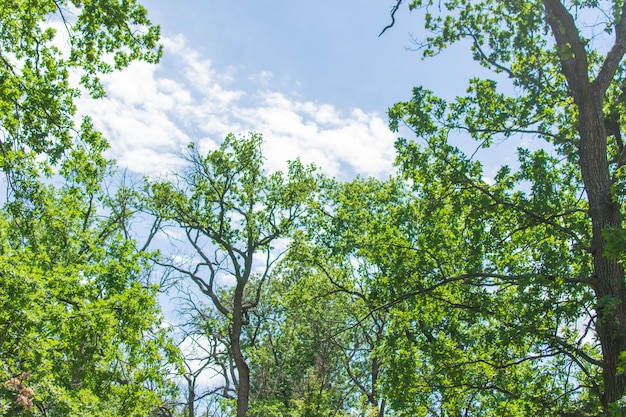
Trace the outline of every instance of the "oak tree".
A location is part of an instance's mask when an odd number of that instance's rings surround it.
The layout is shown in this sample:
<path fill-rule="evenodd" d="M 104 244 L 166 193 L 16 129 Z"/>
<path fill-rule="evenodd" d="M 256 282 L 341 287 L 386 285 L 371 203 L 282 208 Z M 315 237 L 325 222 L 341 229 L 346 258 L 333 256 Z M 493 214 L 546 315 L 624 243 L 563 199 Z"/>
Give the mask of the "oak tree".
<path fill-rule="evenodd" d="M 431 257 L 443 283 L 464 282 L 471 288 L 492 288 L 481 296 L 497 301 L 495 294 L 511 297 L 510 302 L 520 321 L 512 317 L 500 322 L 501 336 L 529 341 L 525 353 L 519 353 L 502 362 L 478 358 L 491 370 L 501 370 L 514 359 L 534 362 L 537 378 L 550 362 L 544 354 L 556 361 L 552 366 L 577 370 L 573 378 L 563 371 L 561 399 L 568 397 L 572 402 L 559 404 L 558 393 L 539 395 L 536 404 L 555 413 L 580 413 L 590 415 L 624 415 L 626 331 L 626 290 L 622 263 L 624 256 L 624 149 L 623 145 L 626 35 L 626 5 L 622 2 L 544 1 L 476 1 L 456 0 L 444 3 L 417 0 L 408 2 L 411 10 L 421 12 L 427 34 L 415 40 L 425 57 L 440 53 L 456 41 L 469 46 L 473 59 L 494 72 L 494 79 L 471 78 L 467 92 L 448 103 L 422 87 L 415 88 L 412 99 L 390 108 L 391 127 L 397 129 L 403 121 L 426 146 L 403 140 L 398 141 L 399 165 L 418 193 L 434 208 L 421 222 L 438 222 L 437 214 L 446 219 L 463 218 L 465 222 L 452 228 L 418 227 L 428 229 L 433 242 L 453 241 L 460 235 L 467 235 L 466 252 L 455 252 L 459 260 L 449 259 L 443 251 Z M 519 149 L 517 167 L 504 167 L 488 182 L 481 167 L 449 143 L 453 136 L 474 138 L 482 148 L 530 137 L 545 150 Z M 520 393 L 487 383 L 482 390 L 509 399 L 519 398 Z M 491 319 L 482 312 L 472 320 L 482 324 Z M 447 297 L 444 302 L 461 305 L 460 301 Z M 497 315 L 507 312 L 496 307 L 492 312 Z M 466 381 L 468 389 L 477 384 Z M 538 323 L 532 317 L 543 317 Z"/>
<path fill-rule="evenodd" d="M 250 367 L 245 354 L 246 346 L 254 344 L 254 333 L 247 330 L 263 293 L 263 288 L 271 276 L 273 267 L 285 250 L 286 240 L 296 228 L 306 212 L 308 198 L 315 189 L 317 180 L 313 174 L 313 168 L 304 166 L 298 161 L 290 162 L 286 173 L 278 172 L 266 173 L 263 167 L 262 136 L 256 132 L 245 136 L 228 135 L 217 149 L 201 155 L 195 145 L 188 146 L 188 169 L 171 180 L 155 181 L 147 184 L 146 210 L 155 215 L 158 230 L 179 229 L 190 246 L 192 255 L 172 257 L 159 262 L 172 269 L 195 284 L 199 293 L 215 310 L 208 315 L 221 317 L 217 325 L 207 326 L 209 338 L 214 330 L 221 334 L 227 343 L 227 350 L 235 369 L 226 369 L 223 381 L 227 385 L 222 392 L 227 396 L 236 396 L 236 416 L 244 417 L 248 409 L 250 389 Z"/>
<path fill-rule="evenodd" d="M 98 76 L 126 66 L 134 59 L 156 61 L 160 55 L 158 40 L 159 29 L 148 21 L 146 10 L 135 1 L 27 1 L 13 0 L 0 3 L 0 171 L 5 184 L 0 211 L 0 382 L 0 414 L 60 416 L 82 415 L 115 416 L 146 415 L 162 407 L 173 386 L 166 380 L 169 373 L 168 356 L 175 361 L 176 353 L 160 326 L 161 315 L 155 299 L 156 288 L 148 285 L 146 254 L 141 254 L 126 232 L 131 214 L 125 208 L 126 191 L 109 194 L 103 184 L 111 181 L 113 164 L 102 156 L 109 145 L 87 118 L 76 121 L 76 98 L 84 91 L 96 98 L 105 94 Z"/>

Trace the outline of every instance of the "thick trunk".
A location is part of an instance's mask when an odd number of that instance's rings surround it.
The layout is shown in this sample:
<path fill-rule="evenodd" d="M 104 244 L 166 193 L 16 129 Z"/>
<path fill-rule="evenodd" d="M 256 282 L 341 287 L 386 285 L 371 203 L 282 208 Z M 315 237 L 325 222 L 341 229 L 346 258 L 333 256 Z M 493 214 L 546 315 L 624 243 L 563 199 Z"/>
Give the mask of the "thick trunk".
<path fill-rule="evenodd" d="M 601 344 L 603 359 L 604 394 L 602 400 L 605 410 L 624 395 L 626 391 L 626 375 L 618 375 L 618 363 L 620 353 L 626 351 L 626 290 L 624 286 L 624 269 L 618 261 L 604 256 L 605 240 L 602 232 L 608 228 L 621 228 L 621 217 L 619 205 L 613 201 L 611 193 L 611 181 L 607 157 L 607 141 L 602 108 L 602 98 L 591 95 L 582 96 L 578 104 L 580 143 L 579 160 L 581 172 L 589 203 L 589 213 L 592 223 L 592 237 L 591 248 L 593 259 L 594 276 L 598 315 L 596 330 Z"/>
<path fill-rule="evenodd" d="M 241 349 L 241 337 L 243 325 L 243 292 L 245 284 L 238 283 L 235 291 L 232 321 L 230 332 L 230 339 L 232 352 L 238 376 L 237 395 L 237 417 L 245 417 L 248 409 L 248 405 L 250 388 L 250 373 L 249 368 Z"/>
<path fill-rule="evenodd" d="M 372 388 L 371 392 L 370 403 L 377 408 L 377 417 L 384 417 L 384 399 L 379 404 L 378 397 L 378 392 L 377 388 L 378 382 L 378 377 L 380 372 L 381 362 L 377 356 L 374 356 L 372 360 L 371 379 L 371 384 Z"/>
<path fill-rule="evenodd" d="M 233 355 L 238 375 L 237 404 L 237 417 L 245 417 L 248 409 L 248 405 L 250 386 L 250 377 L 249 368 L 241 351 L 239 336 L 231 338 Z M 241 333 L 241 326 L 237 332 L 240 336 Z M 232 335 L 236 334 L 234 330 Z M 233 330 L 235 326 L 233 323 Z"/>
<path fill-rule="evenodd" d="M 574 18 L 560 0 L 543 0 L 546 20 L 550 26 L 557 45 L 565 52 L 560 57 L 562 69 L 578 111 L 578 126 L 580 138 L 579 155 L 579 165 L 589 205 L 589 215 L 592 223 L 591 252 L 593 259 L 593 277 L 597 306 L 597 315 L 596 331 L 602 348 L 604 390 L 601 400 L 605 413 L 609 413 L 610 405 L 622 398 L 626 390 L 626 375 L 618 374 L 619 355 L 626 350 L 626 291 L 624 287 L 624 269 L 618 261 L 604 256 L 606 243 L 602 232 L 608 228 L 621 229 L 621 218 L 620 207 L 613 201 L 607 151 L 607 133 L 605 128 L 603 107 L 606 91 L 625 52 L 623 22 L 616 23 L 616 43 L 608 54 L 595 81 L 591 83 L 585 42 L 581 37 Z M 622 17 L 626 13 L 623 8 Z"/>

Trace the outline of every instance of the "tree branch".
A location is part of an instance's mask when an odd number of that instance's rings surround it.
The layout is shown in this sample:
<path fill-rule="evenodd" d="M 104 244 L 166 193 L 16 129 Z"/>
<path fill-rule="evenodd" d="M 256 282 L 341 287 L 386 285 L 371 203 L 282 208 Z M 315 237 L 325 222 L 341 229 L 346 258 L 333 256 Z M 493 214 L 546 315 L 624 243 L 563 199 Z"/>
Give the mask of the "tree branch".
<path fill-rule="evenodd" d="M 543 0 L 547 22 L 550 26 L 553 35 L 557 44 L 559 56 L 563 71 L 576 103 L 580 104 L 583 96 L 587 91 L 589 85 L 588 64 L 587 55 L 583 41 L 580 37 L 579 32 L 574 19 L 565 7 L 560 0 Z"/>
<path fill-rule="evenodd" d="M 379 37 L 383 35 L 386 31 L 394 26 L 395 22 L 395 14 L 397 11 L 399 7 L 403 2 L 405 0 L 397 0 L 396 4 L 393 7 L 390 13 L 392 19 L 390 24 L 389 24 L 385 27 L 383 29 L 378 36 Z"/>
<path fill-rule="evenodd" d="M 626 52 L 626 1 L 622 6 L 620 15 L 617 23 L 615 26 L 615 43 L 607 54 L 607 55 L 597 76 L 593 83 L 594 92 L 599 95 L 604 96 Z"/>

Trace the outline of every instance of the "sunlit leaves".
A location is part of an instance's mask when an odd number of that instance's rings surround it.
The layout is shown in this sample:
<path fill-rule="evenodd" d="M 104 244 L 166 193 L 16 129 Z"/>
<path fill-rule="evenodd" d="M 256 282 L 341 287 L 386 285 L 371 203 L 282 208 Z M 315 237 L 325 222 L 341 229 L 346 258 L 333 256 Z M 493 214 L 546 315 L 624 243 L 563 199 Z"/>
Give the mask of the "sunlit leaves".
<path fill-rule="evenodd" d="M 466 91 L 446 103 L 420 86 L 414 90 L 413 99 L 394 105 L 389 112 L 392 130 L 404 124 L 416 133 L 416 142 L 399 138 L 397 162 L 417 201 L 411 215 L 413 229 L 402 234 L 411 237 L 408 244 L 415 252 L 414 268 L 407 268 L 407 260 L 395 273 L 403 278 L 404 297 L 393 294 L 400 286 L 390 290 L 394 315 L 394 330 L 386 340 L 387 355 L 395 349 L 404 357 L 388 369 L 389 390 L 402 385 L 408 391 L 424 386 L 419 404 L 435 415 L 457 410 L 484 415 L 525 415 L 550 409 L 596 414 L 603 405 L 603 384 L 609 371 L 603 376 L 597 329 L 607 324 L 596 317 L 596 302 L 601 315 L 612 316 L 620 304 L 616 296 L 595 298 L 594 288 L 600 256 L 621 260 L 624 246 L 619 221 L 598 237 L 598 227 L 592 231 L 587 198 L 597 185 L 588 176 L 583 183 L 581 166 L 585 157 L 582 140 L 593 141 L 600 150 L 607 143 L 608 168 L 594 174 L 601 179 L 611 175 L 612 192 L 602 198 L 623 204 L 622 142 L 623 70 L 619 65 L 611 81 L 593 79 L 615 63 L 605 59 L 612 40 L 600 32 L 613 32 L 623 3 L 576 2 L 458 1 L 442 3 L 412 1 L 408 8 L 424 12 L 426 34 L 417 41 L 425 56 L 435 55 L 455 42 L 468 41 L 472 58 L 498 75 L 492 79 L 472 78 Z M 519 141 L 533 149 L 518 147 L 516 162 L 501 167 L 491 179 L 484 174 L 480 163 L 460 151 L 452 142 L 475 140 L 477 149 L 505 141 Z M 591 82 L 608 86 L 607 92 L 595 90 L 596 98 L 601 96 L 603 108 L 594 117 L 604 119 L 592 133 L 585 131 L 582 112 L 592 104 L 575 95 Z M 605 240 L 604 254 L 594 253 L 591 243 Z M 563 69 L 577 59 L 577 77 Z M 418 413 L 416 406 L 397 397 L 398 404 Z M 559 12 L 561 27 L 547 24 Z M 411 384 L 412 374 L 423 381 Z M 566 31 L 571 41 L 562 40 Z M 395 285 L 389 277 L 384 284 Z"/>
<path fill-rule="evenodd" d="M 116 232 L 107 230 L 107 220 L 100 222 L 89 209 L 85 195 L 70 188 L 56 190 L 47 187 L 38 196 L 36 210 L 30 213 L 31 218 L 17 218 L 4 211 L 0 229 L 4 237 L 0 259 L 0 303 L 3 313 L 0 319 L 0 328 L 5 336 L 0 343 L 0 376 L 4 382 L 21 375 L 28 375 L 27 382 L 34 391 L 33 401 L 37 415 L 101 415 L 112 416 L 143 415 L 159 406 L 173 387 L 164 381 L 168 372 L 167 361 L 175 363 L 176 355 L 163 331 L 157 327 L 160 319 L 159 309 L 155 299 L 155 288 L 147 288 L 141 284 L 146 266 L 144 256 L 136 252 L 133 242 L 126 240 Z M 29 235 L 23 236 L 13 226 L 14 222 L 29 222 Z M 0 394 L 10 402 L 13 412 L 19 411 L 19 405 L 8 390 Z"/>
<path fill-rule="evenodd" d="M 75 101 L 84 86 L 93 97 L 104 94 L 97 76 L 141 58 L 153 63 L 159 58 L 158 29 L 150 24 L 145 9 L 133 1 L 28 1 L 14 0 L 0 3 L 0 167 L 6 186 L 0 216 L 0 311 L 0 393 L 0 415 L 91 416 L 144 416 L 159 407 L 174 387 L 165 379 L 176 366 L 176 353 L 159 324 L 161 317 L 155 298 L 157 288 L 147 285 L 147 255 L 139 252 L 125 230 L 131 214 L 111 205 L 119 200 L 103 192 L 103 182 L 111 180 L 112 163 L 102 156 L 108 144 L 87 118 L 77 123 Z M 73 83 L 74 78 L 83 78 L 83 87 Z"/>
<path fill-rule="evenodd" d="M 98 80 L 99 74 L 126 67 L 132 60 L 141 59 L 154 62 L 161 56 L 158 44 L 159 28 L 151 25 L 145 9 L 134 1 L 86 1 L 55 1 L 43 0 L 31 1 L 11 0 L 0 5 L 0 49 L 0 130 L 2 134 L 2 156 L 15 152 L 25 155 L 33 152 L 55 164 L 66 156 L 65 152 L 78 141 L 89 140 L 89 134 L 75 127 L 75 100 L 80 94 L 79 86 L 70 84 L 70 72 L 82 74 L 83 83 L 93 96 L 102 96 L 104 92 Z M 15 175 L 16 166 L 0 161 L 0 168 L 9 175 Z M 113 63 L 108 62 L 112 55 Z"/>

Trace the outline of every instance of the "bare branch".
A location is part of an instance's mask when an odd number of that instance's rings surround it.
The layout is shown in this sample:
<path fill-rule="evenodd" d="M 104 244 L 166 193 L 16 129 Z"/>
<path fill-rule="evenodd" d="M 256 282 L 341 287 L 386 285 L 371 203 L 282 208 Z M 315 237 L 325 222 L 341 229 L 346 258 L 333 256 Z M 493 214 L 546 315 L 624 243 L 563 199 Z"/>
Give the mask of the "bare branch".
<path fill-rule="evenodd" d="M 395 22 L 395 14 L 400 6 L 403 2 L 403 0 L 397 0 L 396 4 L 393 7 L 390 13 L 392 19 L 390 24 L 389 24 L 385 27 L 383 29 L 378 36 L 379 37 L 383 35 L 386 31 L 394 26 Z"/>
<path fill-rule="evenodd" d="M 615 43 L 607 54 L 607 55 L 597 76 L 593 83 L 594 90 L 596 94 L 604 96 L 626 52 L 626 2 L 622 4 L 620 16 L 615 26 Z"/>

